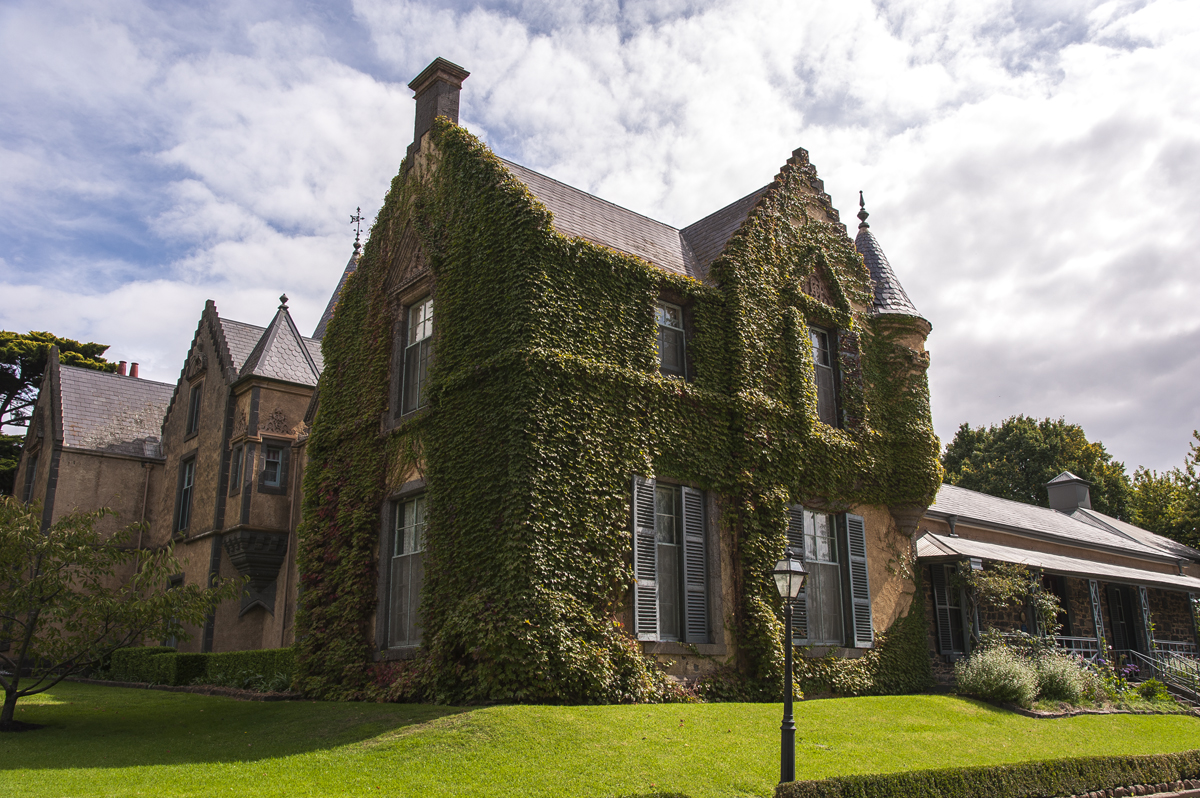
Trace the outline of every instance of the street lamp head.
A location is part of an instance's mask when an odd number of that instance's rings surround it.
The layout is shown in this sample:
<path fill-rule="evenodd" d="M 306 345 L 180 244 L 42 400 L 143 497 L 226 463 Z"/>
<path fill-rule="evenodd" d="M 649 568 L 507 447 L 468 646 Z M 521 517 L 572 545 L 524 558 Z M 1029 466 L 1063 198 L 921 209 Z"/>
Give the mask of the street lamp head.
<path fill-rule="evenodd" d="M 777 562 L 773 574 L 780 596 L 785 600 L 795 598 L 802 588 L 807 574 L 802 562 L 794 558 L 793 550 L 789 547 L 785 550 L 783 559 Z"/>

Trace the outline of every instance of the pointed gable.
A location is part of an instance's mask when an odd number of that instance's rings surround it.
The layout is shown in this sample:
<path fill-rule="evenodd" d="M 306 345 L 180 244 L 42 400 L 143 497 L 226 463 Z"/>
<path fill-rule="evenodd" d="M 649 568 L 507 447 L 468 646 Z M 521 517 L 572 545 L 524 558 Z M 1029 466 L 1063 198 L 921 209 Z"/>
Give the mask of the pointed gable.
<path fill-rule="evenodd" d="M 288 382 L 315 387 L 320 376 L 321 366 L 314 357 L 310 344 L 315 342 L 301 336 L 292 319 L 287 307 L 287 298 L 284 294 L 275 317 L 246 359 L 239 373 L 239 380 L 252 376 Z"/>

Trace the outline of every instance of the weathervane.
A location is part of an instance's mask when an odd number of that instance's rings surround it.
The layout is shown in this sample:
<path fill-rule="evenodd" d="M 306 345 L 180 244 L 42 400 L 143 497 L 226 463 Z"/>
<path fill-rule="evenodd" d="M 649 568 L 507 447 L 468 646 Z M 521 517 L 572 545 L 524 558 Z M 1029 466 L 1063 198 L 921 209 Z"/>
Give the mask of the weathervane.
<path fill-rule="evenodd" d="M 361 247 L 360 243 L 361 225 L 362 218 L 361 213 L 361 207 L 356 207 L 356 214 L 351 216 L 351 223 L 355 225 L 356 229 L 356 236 L 354 245 L 354 249 L 357 254 Z"/>

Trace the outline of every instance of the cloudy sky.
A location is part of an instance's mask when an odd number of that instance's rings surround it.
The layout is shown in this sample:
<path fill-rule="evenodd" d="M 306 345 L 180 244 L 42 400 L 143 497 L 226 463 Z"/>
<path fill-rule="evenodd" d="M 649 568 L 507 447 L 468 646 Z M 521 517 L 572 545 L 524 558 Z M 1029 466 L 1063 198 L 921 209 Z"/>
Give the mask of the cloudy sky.
<path fill-rule="evenodd" d="M 357 205 L 372 220 L 412 136 L 411 78 L 439 54 L 472 72 L 463 93 L 462 122 L 499 154 L 660 220 L 681 227 L 770 181 L 792 149 L 805 146 L 844 218 L 852 222 L 858 189 L 865 190 L 873 229 L 918 308 L 932 321 L 934 419 L 943 441 L 962 423 L 987 424 L 1017 413 L 1075 421 L 1125 463 L 1162 469 L 1182 463 L 1200 407 L 1200 3 L 1168 0 L 1094 2 L 1058 0 L 616 1 L 269 0 L 177 3 L 128 0 L 4 0 L 0 19 L 0 329 L 39 329 L 110 344 L 109 357 L 141 362 L 144 377 L 174 382 L 206 298 L 228 317 L 266 325 L 285 290 L 300 328 L 313 328 L 353 245 L 349 217 Z"/>

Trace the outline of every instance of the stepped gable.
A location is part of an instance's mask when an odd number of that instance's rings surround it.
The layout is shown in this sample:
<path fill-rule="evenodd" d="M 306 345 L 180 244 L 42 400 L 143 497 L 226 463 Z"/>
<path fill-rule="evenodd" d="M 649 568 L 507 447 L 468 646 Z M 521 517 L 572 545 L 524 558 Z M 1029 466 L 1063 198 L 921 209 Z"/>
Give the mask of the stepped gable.
<path fill-rule="evenodd" d="M 874 294 L 872 315 L 901 315 L 922 318 L 920 314 L 912 303 L 892 269 L 889 262 L 878 241 L 870 230 L 866 220 L 869 215 L 865 210 L 865 203 L 860 192 L 859 230 L 855 240 L 855 247 L 863 259 L 870 272 Z"/>
<path fill-rule="evenodd" d="M 319 342 L 323 337 L 336 308 L 348 278 L 356 271 L 360 256 L 359 246 L 356 240 L 355 249 L 348 261 L 336 287 L 329 300 L 317 326 L 311 338 Z"/>
<path fill-rule="evenodd" d="M 161 426 L 175 387 L 170 384 L 60 364 L 59 375 L 63 445 L 71 448 L 149 458 L 162 458 Z"/>
<path fill-rule="evenodd" d="M 238 380 L 253 376 L 310 386 L 316 386 L 323 364 L 313 356 L 313 344 L 319 354 L 319 342 L 301 336 L 287 308 L 287 296 L 283 295 L 275 317 L 247 357 L 239 373 Z"/>
<path fill-rule="evenodd" d="M 513 177 L 523 183 L 540 203 L 551 213 L 553 226 L 561 235 L 581 239 L 639 258 L 667 271 L 704 281 L 708 270 L 702 269 L 689 244 L 677 229 L 594 196 L 504 159 L 500 159 Z"/>

